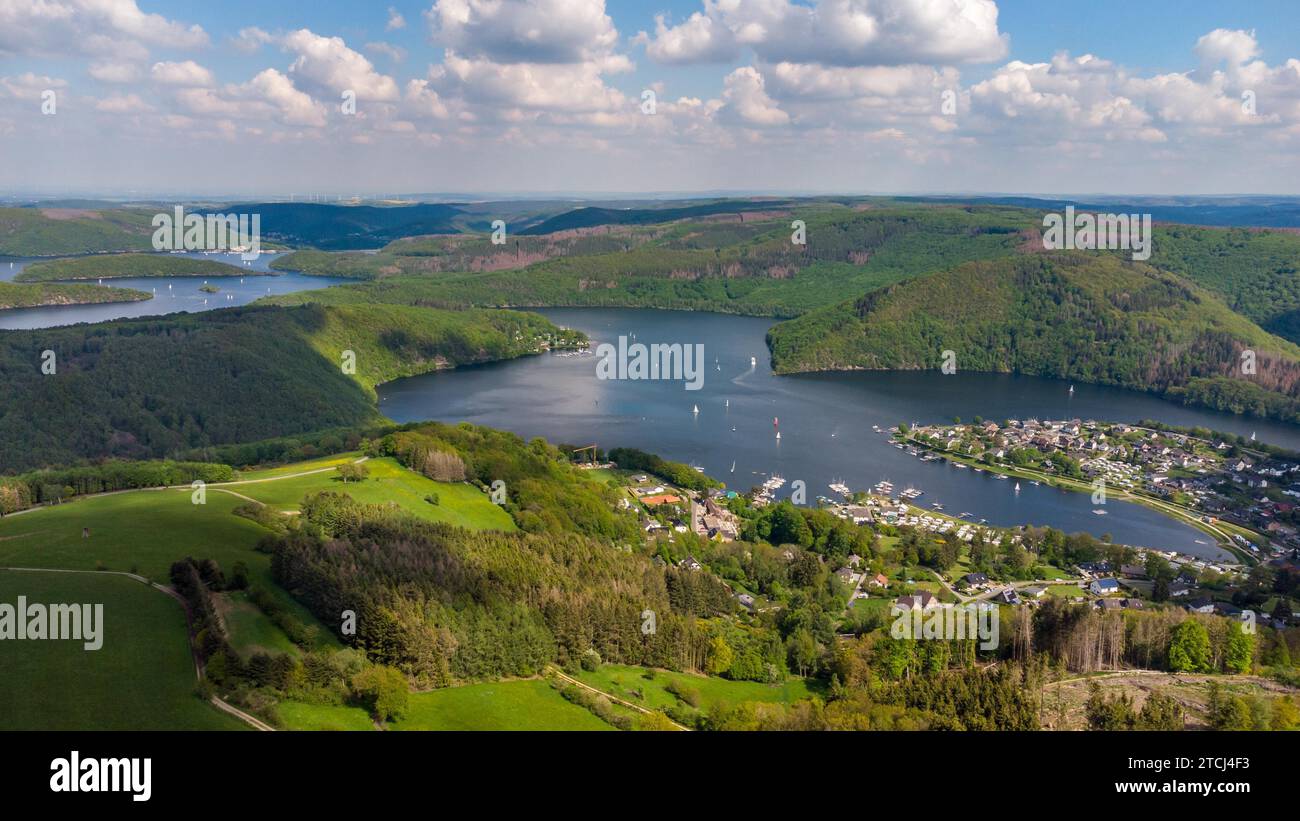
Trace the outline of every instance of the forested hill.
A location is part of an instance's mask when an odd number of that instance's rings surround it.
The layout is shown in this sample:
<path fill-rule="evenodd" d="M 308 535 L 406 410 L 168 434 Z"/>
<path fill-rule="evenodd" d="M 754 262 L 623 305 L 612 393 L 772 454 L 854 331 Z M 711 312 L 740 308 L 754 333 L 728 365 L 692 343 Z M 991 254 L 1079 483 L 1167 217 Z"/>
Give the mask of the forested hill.
<path fill-rule="evenodd" d="M 133 209 L 110 209 L 100 210 L 37 208 L 0 208 L 0 256 L 48 256 L 125 251 L 143 251 L 151 248 L 151 212 Z"/>
<path fill-rule="evenodd" d="M 860 298 L 813 312 L 775 327 L 768 335 L 777 372 L 848 369 L 940 369 L 944 350 L 954 351 L 956 368 L 970 371 L 1017 372 L 1163 392 L 1196 404 L 1300 422 L 1300 347 L 1268 333 L 1226 307 L 1218 297 L 1173 274 L 1111 255 L 1075 254 L 1026 254 L 963 265 L 944 272 L 873 291 Z M 1243 376 L 1240 356 L 1245 349 L 1256 352 L 1256 374 Z"/>
<path fill-rule="evenodd" d="M 480 310 L 457 312 L 394 305 L 325 307 L 312 305 L 295 308 L 242 308 L 187 315 L 27 331 L 0 331 L 0 473 L 108 456 L 155 457 L 214 444 L 242 442 L 378 421 L 372 386 L 391 379 L 458 365 L 516 357 L 575 336 L 530 313 Z M 355 353 L 355 373 L 344 373 L 344 351 Z M 53 374 L 42 364 L 51 361 L 44 351 L 53 351 Z"/>

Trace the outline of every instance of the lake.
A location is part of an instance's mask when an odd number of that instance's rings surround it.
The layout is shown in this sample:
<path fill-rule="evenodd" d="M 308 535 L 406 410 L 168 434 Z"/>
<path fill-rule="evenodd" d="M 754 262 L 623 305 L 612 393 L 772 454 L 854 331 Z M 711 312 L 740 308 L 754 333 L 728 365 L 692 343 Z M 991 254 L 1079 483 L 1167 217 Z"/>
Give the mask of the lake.
<path fill-rule="evenodd" d="M 1140 392 L 1078 384 L 1072 396 L 1067 382 L 1023 376 L 926 372 L 853 372 L 776 376 L 771 372 L 764 337 L 773 320 L 704 313 L 629 309 L 552 309 L 539 311 L 557 324 L 586 332 L 596 344 L 635 334 L 635 342 L 703 344 L 706 371 L 702 389 L 688 392 L 681 381 L 601 380 L 595 374 L 598 357 L 551 354 L 403 379 L 379 387 L 380 409 L 394 421 L 466 421 L 574 445 L 631 446 L 700 466 L 735 490 L 746 491 L 772 474 L 806 482 L 807 498 L 834 495 L 826 485 L 839 479 L 858 490 L 887 479 L 900 490 L 910 485 L 925 491 L 918 504 L 942 503 L 947 514 L 969 512 L 996 525 L 1047 524 L 1069 532 L 1084 531 L 1132 545 L 1175 550 L 1213 560 L 1227 555 L 1199 531 L 1136 504 L 1110 501 L 1105 516 L 1094 515 L 1090 496 L 1022 482 L 1019 494 L 1014 483 L 940 462 L 926 463 L 894 447 L 873 426 L 888 430 L 901 422 L 949 422 L 954 418 L 1090 418 L 1135 422 L 1145 417 L 1177 425 L 1198 425 L 1247 435 L 1256 431 L 1260 440 L 1300 450 L 1300 428 L 1188 408 Z"/>
<path fill-rule="evenodd" d="M 154 298 L 147 301 L 88 305 L 72 305 L 23 308 L 0 311 L 0 329 L 31 329 L 126 318 L 162 315 L 184 311 L 195 312 L 240 306 L 264 296 L 317 289 L 355 280 L 275 272 L 275 275 L 256 275 L 245 277 L 209 277 L 210 283 L 220 289 L 215 295 L 198 290 L 205 281 L 203 277 L 143 277 L 103 279 L 103 284 L 155 293 Z M 251 271 L 269 272 L 269 265 L 280 254 L 264 253 L 246 266 L 238 254 L 214 254 L 188 253 L 183 256 L 224 262 Z M 29 264 L 42 260 L 38 258 L 0 257 L 0 280 L 11 280 Z M 95 280 L 79 280 L 93 284 Z"/>

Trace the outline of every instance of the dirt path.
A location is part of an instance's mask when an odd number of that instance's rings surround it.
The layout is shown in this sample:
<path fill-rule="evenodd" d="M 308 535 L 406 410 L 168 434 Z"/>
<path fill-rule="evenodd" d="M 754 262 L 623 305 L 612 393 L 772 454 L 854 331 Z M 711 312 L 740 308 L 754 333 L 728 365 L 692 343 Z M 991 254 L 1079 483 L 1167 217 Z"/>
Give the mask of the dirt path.
<path fill-rule="evenodd" d="M 220 490 L 251 502 L 262 503 L 250 497 L 225 489 L 232 486 L 272 482 L 335 471 L 338 466 L 332 466 L 259 479 L 243 480 L 208 484 L 206 487 Z M 78 495 L 57 504 L 66 504 L 85 499 L 97 498 L 136 492 L 173 490 L 184 491 L 193 489 L 191 484 L 182 485 L 124 489 L 92 494 Z M 3 518 L 9 518 L 55 506 L 49 502 L 6 514 Z M 368 461 L 369 457 L 361 457 L 350 464 L 361 464 Z"/>
<path fill-rule="evenodd" d="M 194 643 L 193 618 L 188 602 L 173 588 L 153 582 L 138 574 L 122 571 L 108 571 L 20 567 L 0 567 L 0 571 L 110 575 L 125 577 L 146 585 L 175 599 L 181 606 L 186 617 L 187 627 L 187 640 L 195 669 L 196 681 L 203 681 L 204 670 L 198 650 Z M 209 700 L 221 710 L 239 718 L 260 731 L 275 731 L 268 725 L 213 695 Z"/>
<path fill-rule="evenodd" d="M 549 668 L 557 678 L 590 692 L 603 696 L 613 702 L 644 714 L 650 714 L 655 711 L 627 701 L 586 684 L 566 674 L 557 668 Z M 675 727 L 684 732 L 690 729 L 668 718 L 669 722 Z"/>

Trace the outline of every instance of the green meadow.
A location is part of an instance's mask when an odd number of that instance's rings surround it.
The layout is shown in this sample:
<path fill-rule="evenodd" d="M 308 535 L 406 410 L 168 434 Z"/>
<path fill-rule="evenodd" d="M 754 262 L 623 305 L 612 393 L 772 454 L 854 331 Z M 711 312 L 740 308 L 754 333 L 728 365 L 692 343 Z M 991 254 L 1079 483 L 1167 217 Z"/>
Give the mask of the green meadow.
<path fill-rule="evenodd" d="M 126 730 L 157 729 L 224 730 L 245 728 L 242 722 L 215 709 L 195 695 L 196 678 L 187 637 L 184 612 L 178 601 L 133 579 L 113 574 L 0 571 L 0 602 L 15 604 L 18 596 L 26 596 L 29 603 L 103 604 L 102 648 L 88 652 L 79 640 L 8 640 L 0 642 L 0 730 Z"/>
<path fill-rule="evenodd" d="M 394 730 L 485 731 L 518 730 L 558 731 L 611 731 L 615 729 L 584 708 L 569 702 L 545 680 L 532 679 L 473 684 L 411 694 L 407 714 L 401 719 L 388 725 Z M 362 730 L 375 729 L 364 708 L 348 706 L 325 706 L 283 701 L 277 708 L 282 725 L 288 729 L 305 730 Z"/>
<path fill-rule="evenodd" d="M 306 496 L 323 491 L 343 492 L 359 501 L 372 504 L 394 503 L 415 516 L 432 521 L 438 521 L 471 529 L 516 530 L 515 522 L 504 509 L 492 503 L 486 494 L 470 484 L 437 482 L 403 467 L 391 458 L 370 459 L 363 463 L 369 474 L 366 480 L 343 483 L 332 468 L 353 460 L 336 458 L 296 466 L 301 471 L 320 470 L 323 466 L 331 469 L 302 476 L 229 486 L 229 490 L 262 502 L 279 511 L 296 511 Z M 282 468 L 278 476 L 292 475 L 296 471 Z M 439 504 L 432 504 L 425 498 L 436 494 Z M 253 479 L 270 478 L 252 474 Z"/>
<path fill-rule="evenodd" d="M 793 677 L 778 685 L 739 681 L 626 665 L 606 664 L 594 671 L 584 671 L 576 677 L 585 683 L 608 694 L 651 710 L 662 710 L 684 702 L 668 689 L 670 685 L 683 692 L 691 693 L 696 707 L 706 713 L 718 708 L 731 707 L 743 702 L 776 702 L 789 704 L 808 697 L 812 694 L 804 680 Z"/>

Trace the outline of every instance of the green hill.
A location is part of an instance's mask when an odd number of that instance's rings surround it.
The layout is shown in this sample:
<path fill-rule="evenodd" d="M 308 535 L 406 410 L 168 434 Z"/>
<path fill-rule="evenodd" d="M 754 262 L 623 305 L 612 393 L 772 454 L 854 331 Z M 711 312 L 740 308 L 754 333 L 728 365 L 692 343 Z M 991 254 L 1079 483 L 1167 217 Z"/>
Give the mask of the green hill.
<path fill-rule="evenodd" d="M 58 328 L 0 333 L 0 380 L 7 388 L 0 396 L 0 471 L 11 471 L 107 456 L 148 457 L 217 444 L 249 441 L 377 421 L 373 387 L 381 382 L 437 369 L 514 357 L 537 352 L 567 336 L 539 316 L 517 312 L 475 310 L 456 312 L 395 305 L 321 307 L 312 305 L 293 309 L 246 308 Z M 54 351 L 55 374 L 42 373 L 46 350 Z M 355 353 L 355 373 L 344 373 L 344 351 Z"/>
<path fill-rule="evenodd" d="M 377 280 L 325 290 L 267 298 L 271 304 L 369 302 L 455 306 L 525 306 L 653 307 L 788 317 L 844 300 L 878 287 L 974 260 L 1011 254 L 1033 223 L 1033 212 L 1003 208 L 928 207 L 857 209 L 821 202 L 781 216 L 750 214 L 745 221 L 704 221 L 602 229 L 600 234 L 509 237 L 505 246 L 493 246 L 483 237 L 423 239 L 394 243 L 375 255 L 299 252 L 276 260 L 275 268 Z M 792 219 L 805 221 L 807 245 L 792 243 Z"/>
<path fill-rule="evenodd" d="M 265 275 L 269 272 L 245 269 L 219 261 L 166 254 L 140 254 L 102 255 L 62 259 L 33 263 L 22 270 L 14 279 L 18 282 L 85 280 L 108 278 L 177 276 L 182 277 L 224 277 Z"/>
<path fill-rule="evenodd" d="M 775 327 L 768 335 L 777 372 L 855 369 L 938 369 L 943 351 L 952 350 L 959 370 L 1024 373 L 1164 392 L 1190 403 L 1300 422 L 1300 349 L 1229 310 L 1219 298 L 1177 276 L 1112 256 L 1081 254 L 1024 255 L 968 264 L 923 278 L 873 291 L 858 299 L 823 309 Z M 1242 375 L 1241 353 L 1248 349 L 1256 353 L 1257 374 Z"/>
<path fill-rule="evenodd" d="M 22 284 L 0 281 L 0 310 L 28 307 L 89 304 L 117 302 L 144 301 L 152 298 L 152 294 L 134 289 L 105 287 L 78 284 L 70 285 Z"/>
<path fill-rule="evenodd" d="M 48 256 L 125 251 L 144 251 L 151 247 L 151 212 L 129 209 L 84 210 L 78 209 L 0 208 L 0 256 Z"/>
<path fill-rule="evenodd" d="M 1269 331 L 1300 344 L 1300 233 L 1280 230 L 1228 229 L 1172 225 L 1158 227 L 1155 232 L 1151 264 L 1185 277 L 1221 296 L 1227 305 Z"/>

